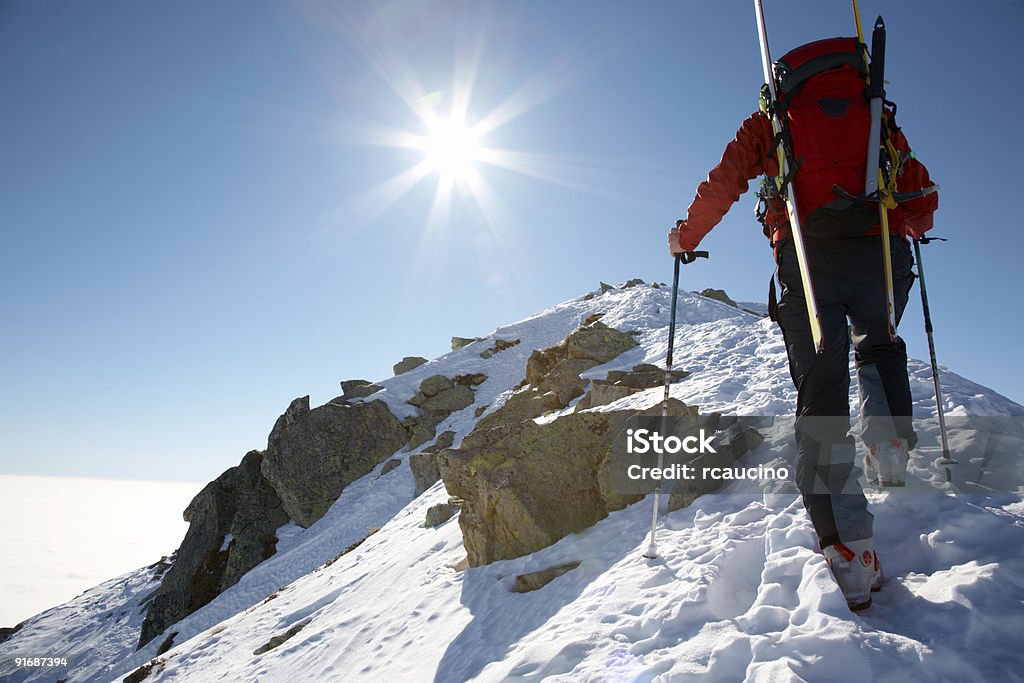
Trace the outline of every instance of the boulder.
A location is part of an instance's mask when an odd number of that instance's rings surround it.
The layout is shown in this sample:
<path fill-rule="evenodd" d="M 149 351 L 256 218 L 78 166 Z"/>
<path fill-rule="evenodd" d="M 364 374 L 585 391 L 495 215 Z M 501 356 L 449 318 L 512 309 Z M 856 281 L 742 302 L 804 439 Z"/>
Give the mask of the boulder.
<path fill-rule="evenodd" d="M 624 494 L 612 490 L 609 452 L 616 434 L 621 434 L 636 411 L 568 413 L 542 425 L 522 417 L 518 409 L 508 410 L 517 403 L 511 401 L 478 423 L 476 429 L 464 438 L 458 449 L 448 448 L 437 456 L 438 468 L 448 492 L 465 500 L 459 520 L 470 567 L 532 553 L 569 534 L 588 527 L 605 516 L 642 498 L 644 493 Z M 711 466 L 728 466 L 758 442 L 760 435 L 737 426 L 735 435 L 725 435 L 716 454 L 702 463 Z M 721 481 L 697 481 L 673 490 L 670 502 L 674 509 L 720 487 Z M 669 401 L 669 414 L 679 419 L 690 419 L 694 426 L 700 424 L 697 410 L 674 399 Z M 660 415 L 660 403 L 641 412 L 646 415 Z M 540 398 L 535 390 L 525 390 L 520 395 L 532 395 L 534 403 Z"/>
<path fill-rule="evenodd" d="M 401 465 L 401 461 L 397 459 L 391 459 L 386 462 L 382 468 L 380 476 L 384 476 L 400 466 Z"/>
<path fill-rule="evenodd" d="M 459 520 L 470 566 L 477 566 L 534 552 L 573 532 L 586 528 L 607 515 L 609 510 L 597 478 L 612 441 L 611 415 L 606 413 L 570 414 L 543 426 L 528 419 L 483 430 L 477 428 L 462 441 L 459 449 L 447 449 L 438 455 L 439 471 L 449 493 L 466 500 Z"/>
<path fill-rule="evenodd" d="M 279 498 L 268 480 L 262 475 L 261 466 L 265 456 L 261 451 L 250 451 L 238 466 L 230 468 L 196 495 L 182 515 L 190 526 L 177 552 L 175 561 L 163 575 L 159 589 L 149 604 L 141 630 L 138 647 L 142 647 L 170 626 L 201 607 L 238 581 L 242 575 L 274 553 L 277 541 L 276 530 L 289 521 Z M 302 420 L 301 401 L 293 403 L 279 421 Z"/>
<path fill-rule="evenodd" d="M 278 420 L 268 439 L 268 446 L 262 464 L 262 472 L 278 494 L 289 517 L 302 527 L 307 527 L 320 518 L 349 483 L 367 474 L 405 444 L 408 438 L 405 428 L 381 400 L 350 404 L 332 402 L 286 420 L 287 414 Z M 309 397 L 304 397 L 307 407 Z"/>
<path fill-rule="evenodd" d="M 493 346 L 480 353 L 480 358 L 488 359 L 500 352 L 519 344 L 522 340 L 518 339 L 512 340 L 496 339 Z"/>
<path fill-rule="evenodd" d="M 728 296 L 724 290 L 708 288 L 698 293 L 702 296 L 713 299 L 734 307 L 738 307 L 735 301 L 734 301 Z"/>
<path fill-rule="evenodd" d="M 428 362 L 427 359 L 420 357 L 404 357 L 402 360 L 393 366 L 393 371 L 396 376 L 404 373 Z"/>
<path fill-rule="evenodd" d="M 465 408 L 473 404 L 476 399 L 472 389 L 463 385 L 455 385 L 431 397 L 425 398 L 419 405 L 425 412 L 439 414 L 448 414 Z"/>
<path fill-rule="evenodd" d="M 635 278 L 628 281 L 623 285 L 623 289 L 631 288 L 643 285 L 647 283 L 641 278 Z"/>
<path fill-rule="evenodd" d="M 530 592 L 541 588 L 560 576 L 565 574 L 579 566 L 581 561 L 574 561 L 545 569 L 516 576 L 512 591 L 518 593 Z"/>
<path fill-rule="evenodd" d="M 451 350 L 456 350 L 478 341 L 483 341 L 481 337 L 470 338 L 458 337 L 456 336 L 451 338 Z"/>
<path fill-rule="evenodd" d="M 346 400 L 354 398 L 358 398 L 365 397 L 382 390 L 382 386 L 373 383 L 366 380 L 356 379 L 340 382 L 343 393 L 342 398 Z"/>
<path fill-rule="evenodd" d="M 437 504 L 431 507 L 426 511 L 424 527 L 431 528 L 439 526 L 453 517 L 460 507 L 449 502 Z"/>
<path fill-rule="evenodd" d="M 583 394 L 590 381 L 579 377 L 582 373 L 598 364 L 594 360 L 580 358 L 565 358 L 554 365 L 549 372 L 540 382 L 537 388 L 543 393 L 554 392 L 557 398 L 557 407 L 562 407 L 567 405 L 575 398 Z"/>
<path fill-rule="evenodd" d="M 488 375 L 481 373 L 470 373 L 468 374 L 456 375 L 452 380 L 457 384 L 468 386 L 478 386 L 488 379 Z"/>
<path fill-rule="evenodd" d="M 589 325 L 582 327 L 573 333 L 566 339 L 567 353 L 570 358 L 579 358 L 593 360 L 597 364 L 603 364 L 615 358 L 626 351 L 638 345 L 634 338 L 630 335 L 609 327 L 600 321 L 595 321 Z"/>
<path fill-rule="evenodd" d="M 577 405 L 577 410 L 590 408 L 602 405 L 607 405 L 627 396 L 631 395 L 640 390 L 623 385 L 616 384 L 605 380 L 594 380 L 590 389 L 584 397 Z"/>
<path fill-rule="evenodd" d="M 422 381 L 419 388 L 421 394 L 427 398 L 432 397 L 454 386 L 453 381 L 446 376 L 438 374 L 427 378 Z"/>

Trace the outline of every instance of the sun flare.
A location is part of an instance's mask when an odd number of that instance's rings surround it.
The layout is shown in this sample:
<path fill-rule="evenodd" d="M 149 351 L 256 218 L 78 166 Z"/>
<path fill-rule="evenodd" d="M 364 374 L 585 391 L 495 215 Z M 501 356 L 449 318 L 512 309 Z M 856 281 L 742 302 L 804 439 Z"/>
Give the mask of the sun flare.
<path fill-rule="evenodd" d="M 475 163 L 481 159 L 480 135 L 474 128 L 466 125 L 465 121 L 453 116 L 446 119 L 439 118 L 428 124 L 428 131 L 423 140 L 422 149 L 431 168 L 439 173 L 444 179 L 458 182 L 466 182 L 476 173 Z"/>

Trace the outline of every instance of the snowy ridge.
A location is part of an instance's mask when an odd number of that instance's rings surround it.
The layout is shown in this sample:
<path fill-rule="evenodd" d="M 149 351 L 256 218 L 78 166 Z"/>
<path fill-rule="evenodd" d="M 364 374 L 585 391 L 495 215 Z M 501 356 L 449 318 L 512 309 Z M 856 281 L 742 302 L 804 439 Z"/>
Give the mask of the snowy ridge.
<path fill-rule="evenodd" d="M 937 434 L 926 426 L 911 463 L 909 495 L 871 493 L 877 541 L 888 582 L 869 611 L 852 616 L 824 563 L 796 492 L 784 486 L 763 496 L 715 493 L 664 517 L 658 536 L 660 560 L 642 559 L 650 522 L 650 501 L 643 501 L 531 555 L 463 571 L 464 552 L 457 517 L 434 529 L 422 528 L 425 511 L 448 497 L 441 482 L 415 499 L 411 472 L 405 465 L 380 478 L 380 468 L 346 488 L 326 516 L 306 530 L 285 526 L 277 554 L 250 571 L 239 583 L 134 654 L 141 615 L 102 631 L 102 616 L 118 598 L 128 607 L 157 586 L 149 569 L 103 584 L 70 603 L 35 617 L 0 647 L 0 668 L 14 653 L 65 653 L 77 657 L 67 681 L 117 681 L 156 658 L 145 681 L 270 680 L 316 681 L 697 680 L 797 681 L 802 680 L 1021 680 L 1024 658 L 1016 642 L 1024 626 L 1024 504 L 1019 494 L 946 495 L 944 480 L 932 465 Z M 399 418 L 414 411 L 407 403 L 425 377 L 482 372 L 489 378 L 476 389 L 476 404 L 449 416 L 436 432 L 456 431 L 455 445 L 474 428 L 476 408 L 499 405 L 522 379 L 530 352 L 555 345 L 596 312 L 607 325 L 635 333 L 639 346 L 583 376 L 593 378 L 643 362 L 664 364 L 670 291 L 641 286 L 568 301 L 396 377 L 377 382 L 385 389 L 364 400 L 384 399 Z M 796 406 L 780 332 L 771 322 L 693 293 L 680 295 L 675 366 L 693 373 L 673 386 L 672 396 L 710 411 L 747 415 L 789 415 Z M 1024 407 L 946 370 L 943 387 L 949 414 L 1024 416 Z M 534 593 L 510 593 L 515 575 L 571 561 L 583 564 Z M 792 460 L 789 432 L 782 421 L 747 458 L 753 464 Z M 911 381 L 917 417 L 934 417 L 930 367 L 912 360 Z M 653 389 L 594 410 L 647 407 L 660 401 L 661 389 Z M 52 675 L 0 669 L 2 680 L 52 680 Z M 498 338 L 519 343 L 485 360 L 478 355 Z M 1024 471 L 1012 462 L 1000 473 L 1024 487 Z M 282 645 L 257 654 L 272 638 L 294 632 Z M 170 632 L 177 632 L 170 650 L 157 657 L 157 650 Z"/>

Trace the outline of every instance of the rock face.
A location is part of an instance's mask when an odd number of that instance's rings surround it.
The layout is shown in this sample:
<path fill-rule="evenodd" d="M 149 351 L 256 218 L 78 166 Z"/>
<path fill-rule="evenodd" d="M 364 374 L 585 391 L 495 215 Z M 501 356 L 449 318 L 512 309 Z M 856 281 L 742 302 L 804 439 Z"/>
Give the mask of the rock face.
<path fill-rule="evenodd" d="M 428 362 L 427 359 L 420 357 L 409 357 L 407 356 L 393 366 L 393 371 L 396 376 L 404 373 Z"/>
<path fill-rule="evenodd" d="M 337 498 L 345 486 L 368 473 L 406 443 L 408 436 L 402 424 L 381 400 L 351 404 L 331 402 L 310 411 L 308 396 L 294 401 L 276 423 L 268 439 L 268 446 L 262 464 L 262 472 L 280 497 L 286 513 L 300 526 L 307 527 L 320 518 Z"/>
<path fill-rule="evenodd" d="M 224 590 L 236 583 L 243 574 L 274 553 L 277 541 L 275 530 L 289 521 L 275 490 L 261 473 L 264 453 L 251 450 L 238 466 L 231 468 L 205 487 L 191 502 L 184 512 L 184 518 L 190 525 L 173 565 L 165 573 L 159 590 L 149 605 L 140 635 L 140 648 L 171 625 L 206 604 Z"/>

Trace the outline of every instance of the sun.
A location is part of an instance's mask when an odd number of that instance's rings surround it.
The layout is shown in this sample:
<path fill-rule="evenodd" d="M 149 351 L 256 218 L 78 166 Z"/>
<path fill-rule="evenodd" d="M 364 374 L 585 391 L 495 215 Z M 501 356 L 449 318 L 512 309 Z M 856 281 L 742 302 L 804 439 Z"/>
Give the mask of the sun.
<path fill-rule="evenodd" d="M 482 150 L 479 132 L 474 127 L 467 125 L 464 119 L 450 115 L 447 119 L 438 117 L 426 123 L 427 133 L 422 139 L 421 149 L 430 168 L 440 174 L 443 180 L 459 183 L 467 183 L 476 173 L 475 163 L 482 159 Z"/>

